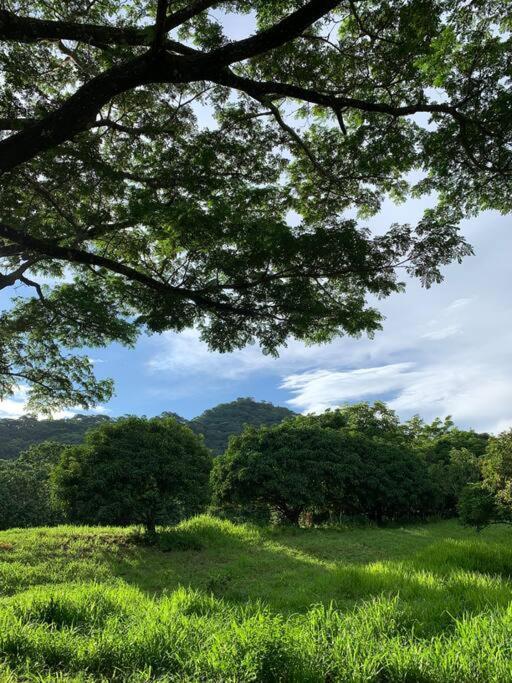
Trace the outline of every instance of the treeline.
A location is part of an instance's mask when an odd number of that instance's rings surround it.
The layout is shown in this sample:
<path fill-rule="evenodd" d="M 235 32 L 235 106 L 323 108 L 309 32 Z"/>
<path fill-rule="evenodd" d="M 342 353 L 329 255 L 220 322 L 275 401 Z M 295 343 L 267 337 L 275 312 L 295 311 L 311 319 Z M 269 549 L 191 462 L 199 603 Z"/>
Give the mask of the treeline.
<path fill-rule="evenodd" d="M 296 416 L 274 426 L 249 426 L 231 439 L 224 455 L 214 458 L 202 439 L 183 423 L 168 415 L 150 419 L 132 417 L 102 422 L 86 433 L 83 445 L 68 445 L 48 441 L 31 447 L 15 460 L 0 462 L 0 527 L 50 525 L 66 521 L 91 524 L 142 524 L 152 533 L 157 525 L 171 524 L 205 509 L 228 517 L 296 524 L 337 523 L 346 519 L 365 519 L 379 523 L 426 518 L 432 516 L 453 516 L 462 508 L 465 520 L 478 525 L 505 519 L 506 500 L 511 500 L 512 438 L 509 433 L 496 437 L 457 428 L 450 419 L 437 419 L 429 424 L 416 417 L 404 423 L 384 403 L 356 404 L 315 416 Z M 490 508 L 492 482 L 505 504 Z"/>
<path fill-rule="evenodd" d="M 286 408 L 277 406 L 265 401 L 257 402 L 250 398 L 238 398 L 237 400 L 219 405 L 206 411 L 189 421 L 173 412 L 163 412 L 162 417 L 173 417 L 183 424 L 187 424 L 195 433 L 203 435 L 205 444 L 216 456 L 226 449 L 230 435 L 240 433 L 246 424 L 259 425 L 274 425 L 296 414 Z M 77 415 L 71 418 L 48 420 L 39 420 L 35 417 L 25 416 L 16 419 L 4 418 L 0 419 L 0 459 L 13 459 L 33 445 L 48 440 L 66 444 L 78 444 L 83 442 L 85 433 L 93 427 L 112 419 L 106 416 Z"/>

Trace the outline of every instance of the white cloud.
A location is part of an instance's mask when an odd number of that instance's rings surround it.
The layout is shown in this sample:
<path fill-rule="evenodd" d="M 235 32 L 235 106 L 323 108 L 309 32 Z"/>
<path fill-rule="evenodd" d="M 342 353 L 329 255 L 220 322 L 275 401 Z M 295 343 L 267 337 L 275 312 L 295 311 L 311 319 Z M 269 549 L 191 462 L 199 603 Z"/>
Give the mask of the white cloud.
<path fill-rule="evenodd" d="M 430 339 L 434 341 L 439 341 L 455 335 L 460 331 L 458 327 L 453 325 L 447 327 L 439 329 L 433 330 L 420 336 L 425 339 Z"/>
<path fill-rule="evenodd" d="M 380 367 L 357 369 L 349 371 L 332 371 L 320 370 L 312 372 L 292 375 L 285 378 L 281 387 L 290 391 L 296 396 L 287 403 L 298 409 L 308 412 L 322 412 L 328 408 L 350 401 L 383 394 L 401 387 L 412 363 L 398 363 Z"/>
<path fill-rule="evenodd" d="M 277 359 L 265 356 L 254 346 L 226 355 L 209 352 L 195 332 L 162 335 L 155 343 L 153 357 L 149 364 L 153 374 L 176 377 L 178 385 L 186 377 L 191 393 L 199 391 L 206 378 L 212 386 L 226 381 L 233 384 L 233 397 L 237 395 L 236 382 L 264 376 L 268 382 L 289 392 L 289 405 L 306 412 L 342 404 L 346 401 L 384 399 L 404 417 L 419 413 L 426 419 L 451 414 L 459 425 L 495 432 L 512 425 L 512 304 L 510 297 L 512 238 L 508 217 L 486 214 L 464 226 L 468 239 L 475 249 L 475 256 L 445 268 L 445 282 L 428 290 L 422 289 L 417 282 L 410 283 L 405 294 L 397 295 L 377 304 L 386 317 L 384 328 L 373 340 L 342 338 L 326 346 L 308 347 L 293 340 Z"/>

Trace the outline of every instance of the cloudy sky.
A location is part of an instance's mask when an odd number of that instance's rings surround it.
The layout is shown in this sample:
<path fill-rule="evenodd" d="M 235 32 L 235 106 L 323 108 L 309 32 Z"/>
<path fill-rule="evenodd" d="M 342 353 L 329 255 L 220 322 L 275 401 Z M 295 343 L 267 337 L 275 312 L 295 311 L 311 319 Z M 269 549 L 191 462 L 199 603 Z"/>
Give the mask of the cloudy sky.
<path fill-rule="evenodd" d="M 495 432 L 512 425 L 512 301 L 510 295 L 512 282 L 510 217 L 486 214 L 464 224 L 463 229 L 475 250 L 475 256 L 445 268 L 445 282 L 426 291 L 416 282 L 410 282 L 405 292 L 378 303 L 386 317 L 383 330 L 372 339 L 341 338 L 329 345 L 309 347 L 292 340 L 277 359 L 264 356 L 255 345 L 227 355 L 209 352 L 194 331 L 143 338 L 134 350 L 114 346 L 93 352 L 98 375 L 114 377 L 117 395 L 101 409 L 114 416 L 128 413 L 153 415 L 169 409 L 189 418 L 220 402 L 232 400 L 240 396 L 250 396 L 287 406 L 299 412 L 317 411 L 352 401 L 384 399 L 404 417 L 418 413 L 426 419 L 451 414 L 458 424 Z M 405 206 L 386 205 L 373 227 L 380 228 L 394 221 L 415 221 L 423 206 L 408 202 Z M 0 404 L 1 416 L 19 416 L 24 410 L 22 394 Z"/>

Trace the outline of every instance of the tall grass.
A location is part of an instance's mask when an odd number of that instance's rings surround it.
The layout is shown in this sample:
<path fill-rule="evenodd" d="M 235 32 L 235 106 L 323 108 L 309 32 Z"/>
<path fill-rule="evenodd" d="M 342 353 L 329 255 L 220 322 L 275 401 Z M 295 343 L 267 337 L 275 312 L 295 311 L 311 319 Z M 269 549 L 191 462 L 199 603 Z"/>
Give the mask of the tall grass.
<path fill-rule="evenodd" d="M 476 537 L 450 523 L 408 529 L 295 533 L 266 531 L 203 517 L 186 523 L 164 537 L 166 551 L 132 547 L 124 531 L 63 528 L 42 532 L 9 532 L 0 536 L 14 548 L 0 553 L 0 579 L 5 567 L 35 569 L 36 585 L 26 589 L 26 573 L 17 587 L 0 599 L 0 681 L 250 681 L 321 681 L 512 682 L 512 551 L 508 532 L 496 529 L 487 539 Z M 78 565 L 77 552 L 93 570 L 92 581 L 65 573 L 59 583 L 55 574 L 44 584 L 39 573 L 42 566 Z M 169 581 L 156 592 L 148 589 L 148 577 L 142 580 L 138 562 L 144 558 L 148 574 L 157 558 L 168 569 Z M 189 567 L 189 585 L 175 583 L 174 565 Z M 298 612 L 290 608 L 297 604 L 296 588 L 309 579 L 313 582 L 299 594 L 307 601 Z M 260 585 L 269 584 L 268 601 L 259 599 Z M 157 565 L 160 580 L 166 572 Z M 245 574 L 246 592 L 241 594 Z"/>

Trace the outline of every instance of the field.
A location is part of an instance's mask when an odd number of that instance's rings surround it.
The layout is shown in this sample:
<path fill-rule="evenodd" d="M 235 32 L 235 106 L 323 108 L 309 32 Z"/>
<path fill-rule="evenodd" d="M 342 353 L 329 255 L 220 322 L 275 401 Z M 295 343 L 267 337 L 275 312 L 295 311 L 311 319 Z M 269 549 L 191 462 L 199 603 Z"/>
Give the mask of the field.
<path fill-rule="evenodd" d="M 0 682 L 11 681 L 328 681 L 494 681 L 501 683 L 512 680 L 512 528 L 493 527 L 478 535 L 452 521 L 397 528 L 278 530 L 238 525 L 200 516 L 164 533 L 159 548 L 138 546 L 131 530 L 112 528 L 60 527 L 55 529 L 13 530 L 0 533 Z"/>

